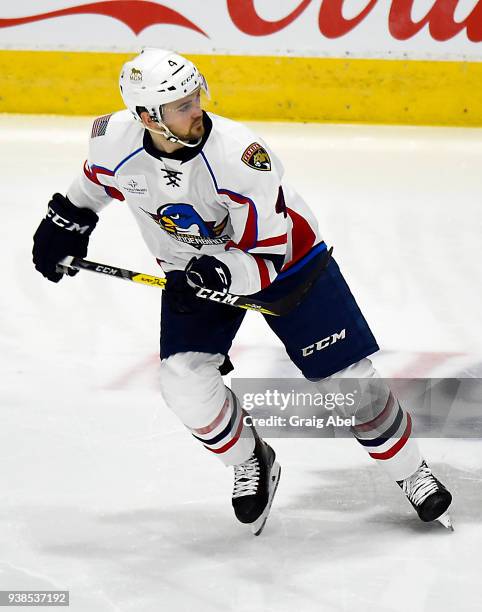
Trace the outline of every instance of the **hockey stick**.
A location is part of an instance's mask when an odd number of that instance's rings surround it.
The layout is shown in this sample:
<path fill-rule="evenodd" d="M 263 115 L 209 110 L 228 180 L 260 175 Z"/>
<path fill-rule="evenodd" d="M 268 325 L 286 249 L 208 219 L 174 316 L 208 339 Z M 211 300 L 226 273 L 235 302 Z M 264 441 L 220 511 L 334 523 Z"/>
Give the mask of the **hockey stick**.
<path fill-rule="evenodd" d="M 300 303 L 308 291 L 326 267 L 331 256 L 332 248 L 324 254 L 325 256 L 320 266 L 315 269 L 294 292 L 274 302 L 266 302 L 253 299 L 248 296 L 235 295 L 230 293 L 224 293 L 201 287 L 196 290 L 197 297 L 219 303 L 274 316 L 281 316 L 288 313 Z M 75 257 L 67 257 L 56 266 L 59 272 L 67 273 L 69 269 L 86 270 L 133 282 L 165 289 L 167 284 L 165 278 L 137 272 Z"/>

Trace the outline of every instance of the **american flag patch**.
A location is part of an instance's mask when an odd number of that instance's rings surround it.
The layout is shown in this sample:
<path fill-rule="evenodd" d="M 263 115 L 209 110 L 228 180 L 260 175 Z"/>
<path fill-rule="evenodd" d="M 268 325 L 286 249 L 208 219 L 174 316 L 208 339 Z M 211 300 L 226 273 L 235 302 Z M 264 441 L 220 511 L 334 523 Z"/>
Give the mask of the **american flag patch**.
<path fill-rule="evenodd" d="M 109 114 L 97 118 L 94 122 L 92 127 L 91 138 L 105 135 L 108 124 L 112 115 L 113 114 Z"/>

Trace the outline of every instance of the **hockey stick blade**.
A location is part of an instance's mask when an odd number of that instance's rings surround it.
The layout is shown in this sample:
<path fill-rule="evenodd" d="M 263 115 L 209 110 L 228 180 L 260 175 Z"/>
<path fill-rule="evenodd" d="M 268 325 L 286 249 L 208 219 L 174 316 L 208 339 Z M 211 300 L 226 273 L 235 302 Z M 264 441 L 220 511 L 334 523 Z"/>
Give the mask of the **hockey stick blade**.
<path fill-rule="evenodd" d="M 331 247 L 324 251 L 321 260 L 317 266 L 313 267 L 309 275 L 305 277 L 302 283 L 296 287 L 296 289 L 276 302 L 271 303 L 272 308 L 276 305 L 283 315 L 288 313 L 299 305 L 303 300 L 308 292 L 328 266 L 332 256 L 333 247 Z"/>
<path fill-rule="evenodd" d="M 244 296 L 220 292 L 205 288 L 199 288 L 196 292 L 197 297 L 219 303 L 224 304 L 273 316 L 281 316 L 288 313 L 297 306 L 328 264 L 332 250 L 331 248 L 326 254 L 320 266 L 292 293 L 274 302 L 266 302 L 254 299 L 249 296 Z M 68 269 L 85 270 L 162 289 L 166 289 L 166 279 L 148 274 L 137 272 L 76 257 L 66 257 L 56 266 L 59 272 L 67 273 Z"/>

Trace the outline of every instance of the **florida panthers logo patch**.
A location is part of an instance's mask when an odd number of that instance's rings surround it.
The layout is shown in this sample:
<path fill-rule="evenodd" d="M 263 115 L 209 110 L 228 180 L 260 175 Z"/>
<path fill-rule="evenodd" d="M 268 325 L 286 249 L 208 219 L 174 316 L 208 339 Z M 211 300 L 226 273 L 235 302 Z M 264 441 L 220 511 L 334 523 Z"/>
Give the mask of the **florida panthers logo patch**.
<path fill-rule="evenodd" d="M 229 215 L 226 215 L 222 221 L 217 224 L 215 221 L 204 221 L 192 205 L 183 203 L 173 204 L 165 204 L 158 209 L 156 214 L 151 213 L 142 209 L 145 213 L 161 227 L 164 231 L 177 240 L 190 245 L 199 250 L 204 246 L 208 246 L 224 244 L 230 240 L 230 236 L 222 234 L 227 224 Z"/>
<path fill-rule="evenodd" d="M 254 169 L 264 171 L 271 171 L 271 161 L 269 156 L 266 150 L 258 143 L 254 142 L 248 146 L 242 155 L 241 159 L 245 164 Z"/>

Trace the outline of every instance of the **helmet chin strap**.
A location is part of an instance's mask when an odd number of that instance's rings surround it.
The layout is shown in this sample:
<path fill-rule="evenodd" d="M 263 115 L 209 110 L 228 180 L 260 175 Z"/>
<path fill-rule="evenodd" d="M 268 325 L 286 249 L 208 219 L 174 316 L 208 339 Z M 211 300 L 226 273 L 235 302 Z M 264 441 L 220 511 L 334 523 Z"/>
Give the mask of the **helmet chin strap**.
<path fill-rule="evenodd" d="M 199 145 L 202 140 L 202 136 L 194 142 L 185 141 L 180 138 L 170 131 L 168 127 L 161 121 L 157 121 L 158 126 L 159 124 L 160 131 L 146 127 L 150 131 L 154 133 L 160 134 L 166 138 L 169 142 L 182 144 L 184 146 L 193 148 Z"/>

